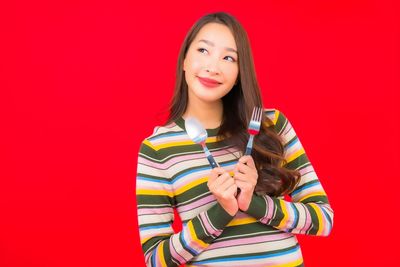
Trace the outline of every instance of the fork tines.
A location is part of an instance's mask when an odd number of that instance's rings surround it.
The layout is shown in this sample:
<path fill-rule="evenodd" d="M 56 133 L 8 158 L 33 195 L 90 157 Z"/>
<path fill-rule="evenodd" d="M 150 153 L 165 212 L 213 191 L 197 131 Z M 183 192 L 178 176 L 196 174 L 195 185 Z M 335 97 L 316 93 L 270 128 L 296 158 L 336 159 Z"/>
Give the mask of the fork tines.
<path fill-rule="evenodd" d="M 254 136 L 258 134 L 260 129 L 262 118 L 262 112 L 263 112 L 262 108 L 258 107 L 254 107 L 253 110 L 252 116 L 248 127 L 249 139 L 246 148 L 245 155 L 251 155 L 252 148 L 253 146 Z"/>
<path fill-rule="evenodd" d="M 249 134 L 254 135 L 258 134 L 260 128 L 262 117 L 262 109 L 259 107 L 254 107 L 253 110 L 252 116 L 249 125 L 248 130 Z"/>

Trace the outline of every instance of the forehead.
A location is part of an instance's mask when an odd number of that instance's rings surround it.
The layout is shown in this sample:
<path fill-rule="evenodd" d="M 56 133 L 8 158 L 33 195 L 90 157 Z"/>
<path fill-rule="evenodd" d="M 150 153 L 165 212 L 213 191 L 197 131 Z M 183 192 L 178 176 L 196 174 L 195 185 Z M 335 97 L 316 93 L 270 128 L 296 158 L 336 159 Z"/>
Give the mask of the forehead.
<path fill-rule="evenodd" d="M 193 43 L 196 43 L 200 41 L 198 40 L 207 40 L 215 44 L 215 46 L 220 47 L 230 47 L 236 49 L 236 43 L 233 35 L 229 28 L 225 25 L 218 23 L 206 23 L 200 30 L 193 41 Z"/>

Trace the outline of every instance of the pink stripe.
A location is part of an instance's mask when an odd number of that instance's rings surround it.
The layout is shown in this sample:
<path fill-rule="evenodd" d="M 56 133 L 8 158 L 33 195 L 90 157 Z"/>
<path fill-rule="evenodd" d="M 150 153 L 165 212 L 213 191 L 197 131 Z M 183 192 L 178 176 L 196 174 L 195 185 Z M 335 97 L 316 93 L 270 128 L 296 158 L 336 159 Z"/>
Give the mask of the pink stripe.
<path fill-rule="evenodd" d="M 246 245 L 263 242 L 269 242 L 281 240 L 293 236 L 293 234 L 287 233 L 280 233 L 278 234 L 268 235 L 260 237 L 261 236 L 247 238 L 243 238 L 235 240 L 221 241 L 222 242 L 212 243 L 208 248 L 208 250 L 213 249 L 224 247 L 235 246 L 242 245 Z"/>
<path fill-rule="evenodd" d="M 187 135 L 183 133 L 182 135 L 177 136 L 173 136 L 161 138 L 158 140 L 153 140 L 152 143 L 154 145 L 160 145 L 171 142 L 178 142 L 191 141 L 191 139 L 189 139 Z"/>
<path fill-rule="evenodd" d="M 172 122 L 169 124 L 161 127 L 164 127 L 169 129 L 174 127 L 178 125 L 174 122 Z"/>
<path fill-rule="evenodd" d="M 283 132 L 283 135 L 286 135 L 292 128 L 292 127 L 289 121 L 286 122 L 288 122 Z"/>
<path fill-rule="evenodd" d="M 298 247 L 297 250 L 292 253 L 274 257 L 273 260 L 271 259 L 272 262 L 268 263 L 256 263 L 252 264 L 250 261 L 248 264 L 243 264 L 240 266 L 244 267 L 248 266 L 255 267 L 267 267 L 271 266 L 271 267 L 283 264 L 287 264 L 292 263 L 297 260 L 300 259 L 301 259 L 303 263 L 303 260 L 300 249 Z"/>
<path fill-rule="evenodd" d="M 299 171 L 301 175 L 303 175 L 309 172 L 315 171 L 314 170 L 314 169 L 312 165 L 310 165 L 308 166 L 304 168 L 303 168 Z"/>
<path fill-rule="evenodd" d="M 325 206 L 323 205 L 318 205 L 319 209 L 320 208 L 323 218 L 322 222 L 323 224 L 324 229 L 323 230 L 323 235 L 325 235 L 329 234 L 331 226 L 329 223 L 329 221 L 327 217 L 327 214 L 323 211 L 325 210 Z"/>
<path fill-rule="evenodd" d="M 204 170 L 192 173 L 191 173 L 187 175 L 182 179 L 180 179 L 175 182 L 174 183 L 175 191 L 177 191 L 181 188 L 202 178 L 209 175 L 210 171 L 211 170 Z M 189 188 L 190 189 L 193 187 Z"/>
<path fill-rule="evenodd" d="M 300 144 L 298 140 L 297 140 L 294 145 L 291 146 L 290 149 L 286 150 L 286 158 L 288 158 L 293 157 L 291 156 L 301 150 L 302 146 Z"/>
<path fill-rule="evenodd" d="M 172 257 L 178 260 L 180 264 L 182 264 L 186 262 L 186 260 L 176 251 L 174 245 L 173 247 L 172 239 L 171 237 L 169 243 L 170 245 L 170 249 L 172 250 L 170 250 Z"/>
<path fill-rule="evenodd" d="M 181 163 L 181 162 L 194 159 L 205 158 L 205 156 L 203 152 L 198 153 L 189 155 L 176 156 L 172 158 L 164 163 L 158 163 L 148 160 L 143 157 L 138 157 L 138 162 L 147 165 L 151 166 L 155 168 L 164 170 L 177 163 Z M 211 152 L 214 157 L 219 156 L 227 155 L 232 153 L 227 150 L 218 150 L 220 151 Z"/>
<path fill-rule="evenodd" d="M 304 207 L 306 214 L 306 218 L 304 226 L 302 227 L 300 233 L 306 234 L 307 230 L 309 229 L 312 222 L 311 220 L 311 216 L 308 209 L 307 208 L 305 204 L 300 204 Z"/>
<path fill-rule="evenodd" d="M 139 211 L 139 215 L 146 215 L 150 214 L 150 215 L 154 214 L 158 214 L 173 213 L 173 209 L 168 207 L 164 208 L 152 208 L 154 209 L 148 208 L 142 208 L 137 211 Z"/>
<path fill-rule="evenodd" d="M 201 206 L 203 206 L 213 201 L 215 201 L 215 197 L 212 195 L 205 197 L 198 200 L 192 203 L 182 206 L 178 207 L 177 209 L 179 213 L 183 212 L 197 208 Z"/>
<path fill-rule="evenodd" d="M 210 171 L 209 169 L 205 169 L 203 170 L 194 172 L 187 175 L 182 179 L 180 179 L 174 182 L 175 191 L 179 190 L 180 188 L 192 183 L 196 181 L 209 175 Z M 229 172 L 234 170 L 232 169 L 236 166 L 233 165 L 225 167 L 225 170 Z M 206 183 L 206 181 L 203 182 Z M 190 189 L 194 187 L 189 188 Z"/>
<path fill-rule="evenodd" d="M 209 234 L 218 235 L 223 232 L 221 231 L 223 230 L 216 230 L 214 226 L 212 226 L 205 212 L 201 212 L 203 213 L 200 213 L 200 218 L 203 223 L 203 224 L 206 229 L 206 230 Z"/>
<path fill-rule="evenodd" d="M 266 202 L 268 210 L 266 217 L 263 218 L 262 221 L 265 225 L 270 219 L 271 221 L 273 213 L 274 207 L 274 203 L 272 199 L 272 198 L 267 195 L 265 195 Z"/>
<path fill-rule="evenodd" d="M 141 182 L 140 185 L 140 189 L 138 186 L 138 191 L 141 190 L 152 190 L 165 191 L 172 194 L 174 192 L 170 190 L 168 190 L 164 187 L 160 186 L 160 184 L 154 184 L 154 182 L 150 184 L 149 183 Z"/>
<path fill-rule="evenodd" d="M 192 249 L 199 253 L 204 250 L 204 248 L 200 246 L 200 244 L 193 239 L 188 226 L 186 224 L 183 228 L 182 232 L 181 230 L 182 236 L 182 237 L 185 241 L 188 246 Z"/>
<path fill-rule="evenodd" d="M 252 218 L 254 218 L 245 213 L 239 210 L 240 211 L 236 214 L 235 219 Z"/>
<path fill-rule="evenodd" d="M 325 192 L 322 189 L 320 185 L 321 184 L 316 184 L 314 189 L 313 187 L 309 188 L 306 189 L 305 192 L 300 192 L 298 193 L 302 195 L 300 195 L 295 197 L 294 199 L 304 199 L 301 201 L 307 200 L 305 199 L 309 197 L 313 194 L 319 193 L 324 196 L 326 196 Z"/>

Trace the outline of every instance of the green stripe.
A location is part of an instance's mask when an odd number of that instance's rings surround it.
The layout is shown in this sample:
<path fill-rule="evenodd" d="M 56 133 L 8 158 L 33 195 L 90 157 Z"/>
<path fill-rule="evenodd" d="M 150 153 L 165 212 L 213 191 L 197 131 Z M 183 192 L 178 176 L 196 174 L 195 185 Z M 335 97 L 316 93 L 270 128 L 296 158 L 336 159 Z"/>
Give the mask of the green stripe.
<path fill-rule="evenodd" d="M 274 234 L 281 233 L 281 231 L 269 225 L 265 225 L 258 221 L 253 223 L 249 224 L 230 226 L 225 227 L 224 231 L 223 232 L 218 239 L 213 242 L 219 242 L 219 241 L 239 239 L 242 237 L 250 237 L 270 235 Z"/>
<path fill-rule="evenodd" d="M 272 198 L 272 199 L 274 203 L 274 209 L 275 209 L 273 218 L 270 222 L 269 224 L 274 226 L 278 226 L 280 224 L 284 217 L 282 210 L 281 202 L 276 198 Z"/>
<path fill-rule="evenodd" d="M 306 167 L 310 165 L 309 159 L 308 158 L 306 154 L 304 153 L 297 157 L 293 160 L 285 165 L 284 167 L 291 170 L 298 170 Z M 298 167 L 302 166 L 301 167 L 301 168 Z"/>
<path fill-rule="evenodd" d="M 310 213 L 312 221 L 313 226 L 308 232 L 309 234 L 314 235 L 318 232 L 319 226 L 318 218 L 316 213 L 314 209 L 310 206 L 309 205 L 305 205 L 305 206 L 308 210 Z"/>
<path fill-rule="evenodd" d="M 169 197 L 170 196 L 149 195 L 137 195 L 137 203 L 141 205 L 151 205 L 149 204 L 158 205 L 162 205 L 166 203 L 171 203 L 169 204 L 173 206 L 175 204 L 175 200 L 174 199 Z"/>
<path fill-rule="evenodd" d="M 288 123 L 288 121 L 284 114 L 281 112 L 279 112 L 277 120 L 275 125 L 276 131 L 280 134 L 282 134 L 282 132 Z"/>

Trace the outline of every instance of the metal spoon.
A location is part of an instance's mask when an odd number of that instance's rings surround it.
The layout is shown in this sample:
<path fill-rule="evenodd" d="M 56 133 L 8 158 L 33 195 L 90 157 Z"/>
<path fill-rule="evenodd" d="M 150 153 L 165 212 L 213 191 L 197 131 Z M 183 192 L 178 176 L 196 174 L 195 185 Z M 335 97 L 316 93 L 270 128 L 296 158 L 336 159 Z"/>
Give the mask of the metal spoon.
<path fill-rule="evenodd" d="M 219 166 L 208 149 L 205 143 L 205 142 L 207 138 L 207 132 L 201 124 L 197 119 L 193 117 L 190 117 L 185 120 L 185 125 L 186 131 L 189 136 L 193 142 L 194 142 L 201 145 L 203 149 L 212 168 L 214 168 L 219 167 Z"/>

